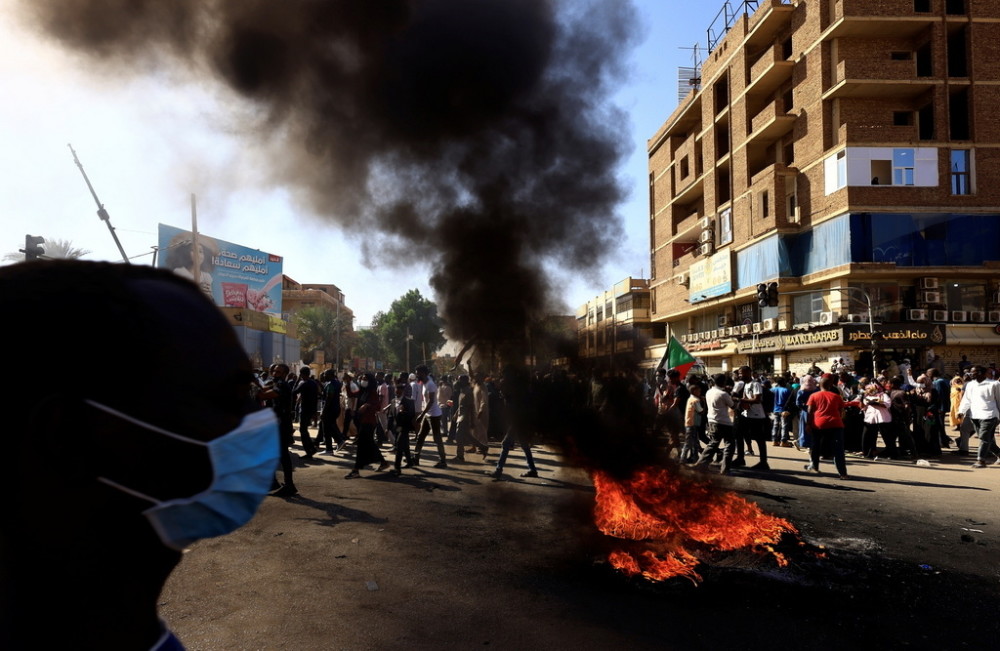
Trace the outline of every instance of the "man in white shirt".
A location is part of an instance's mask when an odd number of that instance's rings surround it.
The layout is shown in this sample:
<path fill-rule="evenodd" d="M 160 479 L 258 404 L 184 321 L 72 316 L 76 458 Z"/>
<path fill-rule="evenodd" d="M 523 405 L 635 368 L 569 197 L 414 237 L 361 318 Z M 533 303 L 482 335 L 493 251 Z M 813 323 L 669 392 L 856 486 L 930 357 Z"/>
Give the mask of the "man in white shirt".
<path fill-rule="evenodd" d="M 1000 464 L 1000 450 L 995 441 L 995 434 L 1000 414 L 1000 382 L 988 379 L 986 367 L 978 365 L 973 368 L 973 379 L 964 385 L 963 395 L 958 412 L 963 413 L 969 412 L 980 442 L 977 460 L 973 465 L 974 468 L 985 468 L 991 456 L 997 458 L 996 464 Z"/>
<path fill-rule="evenodd" d="M 433 431 L 433 439 L 438 451 L 439 461 L 432 467 L 437 468 L 447 468 L 446 456 L 441 433 L 441 408 L 437 398 L 437 386 L 430 374 L 427 365 L 421 365 L 415 368 L 417 379 L 422 387 L 422 394 L 423 406 L 416 408 L 421 410 L 418 417 L 420 427 L 417 435 L 413 459 L 414 465 L 418 465 L 422 448 L 428 433 Z M 417 394 L 413 393 L 415 400 Z"/>
<path fill-rule="evenodd" d="M 756 442 L 760 461 L 751 468 L 758 470 L 770 470 L 767 459 L 768 418 L 762 403 L 763 385 L 759 380 L 755 379 L 749 366 L 742 366 L 739 370 L 739 380 L 734 384 L 733 395 L 738 400 L 736 425 L 737 445 L 736 459 L 733 464 L 736 467 L 745 466 L 744 453 L 744 442 L 747 454 L 753 454 L 753 442 Z"/>
<path fill-rule="evenodd" d="M 727 379 L 724 374 L 718 374 L 713 377 L 714 385 L 706 392 L 707 412 L 707 433 L 711 439 L 694 465 L 698 466 L 709 462 L 716 454 L 720 446 L 724 443 L 723 452 L 723 458 L 720 474 L 728 475 L 733 460 L 735 437 L 733 422 L 731 414 L 736 405 L 731 395 L 725 389 Z"/>

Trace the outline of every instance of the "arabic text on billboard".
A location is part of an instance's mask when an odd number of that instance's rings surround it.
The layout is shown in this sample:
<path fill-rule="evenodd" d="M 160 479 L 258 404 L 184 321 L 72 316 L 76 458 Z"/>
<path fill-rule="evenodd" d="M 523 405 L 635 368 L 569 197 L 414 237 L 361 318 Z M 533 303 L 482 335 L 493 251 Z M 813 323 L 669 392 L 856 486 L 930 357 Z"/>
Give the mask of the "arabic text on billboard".
<path fill-rule="evenodd" d="M 237 307 L 277 315 L 281 315 L 281 283 L 283 268 L 281 257 L 198 233 L 198 242 L 202 255 L 198 282 L 202 289 L 219 307 Z M 167 225 L 159 224 L 159 244 L 158 267 L 170 269 L 179 275 L 194 280 L 195 272 L 195 255 L 191 232 Z"/>

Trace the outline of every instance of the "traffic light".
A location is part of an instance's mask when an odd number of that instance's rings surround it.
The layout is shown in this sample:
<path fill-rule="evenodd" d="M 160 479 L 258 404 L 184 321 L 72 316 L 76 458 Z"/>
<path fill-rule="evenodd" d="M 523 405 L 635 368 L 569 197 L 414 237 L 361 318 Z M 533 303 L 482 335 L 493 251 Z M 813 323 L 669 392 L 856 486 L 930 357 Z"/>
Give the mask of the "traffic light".
<path fill-rule="evenodd" d="M 769 303 L 769 297 L 768 286 L 764 283 L 759 283 L 757 286 L 757 299 L 759 307 L 768 307 Z"/>
<path fill-rule="evenodd" d="M 30 261 L 39 259 L 45 252 L 44 248 L 41 246 L 45 241 L 43 237 L 39 236 L 25 235 L 25 247 L 21 250 L 25 255 L 25 261 Z"/>
<path fill-rule="evenodd" d="M 767 306 L 772 307 L 777 307 L 779 302 L 778 282 L 770 282 L 767 286 Z"/>

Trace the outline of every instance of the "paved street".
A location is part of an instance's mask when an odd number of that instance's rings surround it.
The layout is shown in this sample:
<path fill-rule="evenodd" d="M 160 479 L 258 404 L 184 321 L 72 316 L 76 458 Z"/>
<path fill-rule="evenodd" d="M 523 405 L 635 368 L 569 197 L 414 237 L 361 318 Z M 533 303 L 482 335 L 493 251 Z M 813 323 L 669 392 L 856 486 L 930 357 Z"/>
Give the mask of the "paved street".
<path fill-rule="evenodd" d="M 589 523 L 594 494 L 585 472 L 565 467 L 553 451 L 536 447 L 541 478 L 518 479 L 525 467 L 519 449 L 512 453 L 506 481 L 492 481 L 479 461 L 437 471 L 422 466 L 396 479 L 385 473 L 366 472 L 361 479 L 345 480 L 352 459 L 321 455 L 296 472 L 300 496 L 290 499 L 268 498 L 253 522 L 232 535 L 195 544 L 173 575 L 161 598 L 161 614 L 190 649 L 503 649 L 716 648 L 733 643 L 745 648 L 773 648 L 776 635 L 796 648 L 842 648 L 862 636 L 872 644 L 940 649 L 943 642 L 985 643 L 998 633 L 995 605 L 1000 591 L 998 544 L 1000 467 L 971 470 L 971 459 L 949 455 L 927 468 L 903 462 L 849 461 L 850 480 L 804 472 L 805 452 L 769 447 L 772 471 L 720 478 L 726 486 L 797 525 L 808 545 L 825 546 L 825 559 L 792 550 L 790 567 L 779 569 L 771 560 L 743 552 L 714 557 L 699 588 L 684 579 L 655 584 L 621 577 L 602 562 L 604 543 Z"/>

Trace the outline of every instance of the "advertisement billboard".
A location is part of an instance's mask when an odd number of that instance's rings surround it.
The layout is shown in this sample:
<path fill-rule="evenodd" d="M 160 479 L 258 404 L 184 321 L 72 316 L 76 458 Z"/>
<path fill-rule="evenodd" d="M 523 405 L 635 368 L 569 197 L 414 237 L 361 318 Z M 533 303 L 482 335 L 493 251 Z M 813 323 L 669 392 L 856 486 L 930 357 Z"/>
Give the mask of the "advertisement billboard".
<path fill-rule="evenodd" d="M 283 266 L 281 257 L 198 233 L 198 252 L 196 252 L 191 231 L 159 223 L 158 237 L 159 243 L 157 267 L 169 269 L 180 275 L 198 282 L 204 292 L 211 297 L 218 307 L 244 308 L 277 316 L 281 315 L 282 280 Z M 198 258 L 202 262 L 195 271 Z"/>

